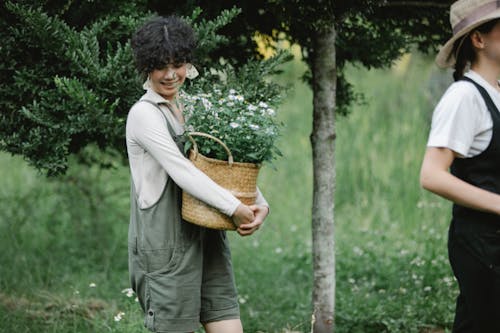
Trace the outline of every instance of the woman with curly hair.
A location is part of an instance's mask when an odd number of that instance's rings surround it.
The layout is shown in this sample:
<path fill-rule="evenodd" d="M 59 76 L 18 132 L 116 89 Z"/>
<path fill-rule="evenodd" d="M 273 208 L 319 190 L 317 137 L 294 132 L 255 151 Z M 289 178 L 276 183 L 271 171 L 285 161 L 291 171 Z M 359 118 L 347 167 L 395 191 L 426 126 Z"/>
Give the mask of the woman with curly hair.
<path fill-rule="evenodd" d="M 243 333 L 228 242 L 224 231 L 208 229 L 183 221 L 181 215 L 181 191 L 185 191 L 233 218 L 240 236 L 250 235 L 259 228 L 268 213 L 268 205 L 259 190 L 256 204 L 252 206 L 244 205 L 228 191 L 219 186 L 193 165 L 183 154 L 183 106 L 178 95 L 179 90 L 186 78 L 194 78 L 198 73 L 191 63 L 196 43 L 194 31 L 186 22 L 174 16 L 153 18 L 137 30 L 132 39 L 132 46 L 138 71 L 147 79 L 144 85 L 146 92 L 129 111 L 126 128 L 126 140 L 131 172 L 131 212 L 128 241 L 129 247 L 129 269 L 132 288 L 136 293 L 145 315 L 145 327 L 154 332 L 194 332 L 202 323 L 207 333 Z"/>

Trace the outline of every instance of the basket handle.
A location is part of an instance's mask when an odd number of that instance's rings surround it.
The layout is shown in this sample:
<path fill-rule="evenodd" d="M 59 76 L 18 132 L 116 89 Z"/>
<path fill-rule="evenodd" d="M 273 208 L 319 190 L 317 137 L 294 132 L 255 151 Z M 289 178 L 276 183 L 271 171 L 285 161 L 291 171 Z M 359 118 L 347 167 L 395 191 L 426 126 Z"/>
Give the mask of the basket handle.
<path fill-rule="evenodd" d="M 189 139 L 192 143 L 195 156 L 195 159 L 198 152 L 198 147 L 194 139 L 193 140 L 193 136 L 199 136 L 208 138 L 213 140 L 220 144 L 224 149 L 226 152 L 228 156 L 228 162 L 231 167 L 233 163 L 234 162 L 232 153 L 231 152 L 227 146 L 219 139 L 209 134 L 201 132 L 189 132 L 187 135 Z"/>

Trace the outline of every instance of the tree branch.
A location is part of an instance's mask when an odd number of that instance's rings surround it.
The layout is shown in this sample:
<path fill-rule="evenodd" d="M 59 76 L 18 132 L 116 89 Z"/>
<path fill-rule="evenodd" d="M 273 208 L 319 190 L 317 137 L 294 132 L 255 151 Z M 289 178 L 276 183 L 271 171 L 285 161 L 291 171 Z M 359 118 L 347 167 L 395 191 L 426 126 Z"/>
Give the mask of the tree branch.
<path fill-rule="evenodd" d="M 407 6 L 416 7 L 424 7 L 445 8 L 449 8 L 450 4 L 446 3 L 442 3 L 429 1 L 394 1 L 392 2 L 388 1 L 384 1 L 379 5 L 382 7 L 403 7 Z"/>

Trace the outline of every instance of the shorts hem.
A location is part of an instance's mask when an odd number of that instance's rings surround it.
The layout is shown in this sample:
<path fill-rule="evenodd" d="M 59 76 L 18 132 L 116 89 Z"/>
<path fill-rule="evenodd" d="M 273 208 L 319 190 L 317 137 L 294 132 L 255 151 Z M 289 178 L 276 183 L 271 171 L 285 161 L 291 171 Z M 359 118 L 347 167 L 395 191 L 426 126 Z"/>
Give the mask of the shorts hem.
<path fill-rule="evenodd" d="M 200 323 L 205 324 L 218 321 L 234 319 L 240 319 L 240 314 L 239 307 L 240 306 L 236 305 L 231 307 L 218 310 L 213 310 L 205 311 L 200 314 Z"/>
<path fill-rule="evenodd" d="M 174 319 L 161 319 L 155 318 L 154 321 L 153 327 L 148 327 L 148 325 L 144 325 L 152 332 L 159 333 L 181 333 L 192 332 L 196 331 L 200 327 L 200 323 L 198 318 Z"/>

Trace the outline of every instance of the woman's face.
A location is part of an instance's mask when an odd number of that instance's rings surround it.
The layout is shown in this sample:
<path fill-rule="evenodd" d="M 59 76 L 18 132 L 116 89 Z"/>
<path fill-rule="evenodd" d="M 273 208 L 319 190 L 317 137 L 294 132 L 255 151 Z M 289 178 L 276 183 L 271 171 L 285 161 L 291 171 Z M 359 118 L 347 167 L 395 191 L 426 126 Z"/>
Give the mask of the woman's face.
<path fill-rule="evenodd" d="M 152 89 L 163 97 L 168 100 L 173 100 L 177 93 L 180 86 L 184 83 L 186 76 L 186 63 L 176 64 L 169 64 L 162 69 L 158 69 L 154 70 L 150 73 L 150 80 Z"/>

